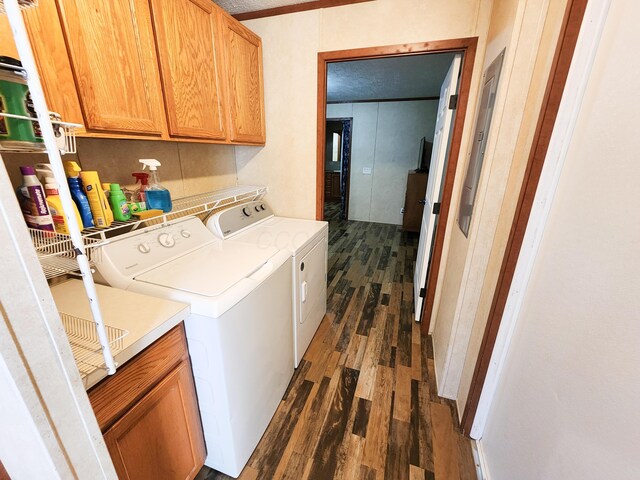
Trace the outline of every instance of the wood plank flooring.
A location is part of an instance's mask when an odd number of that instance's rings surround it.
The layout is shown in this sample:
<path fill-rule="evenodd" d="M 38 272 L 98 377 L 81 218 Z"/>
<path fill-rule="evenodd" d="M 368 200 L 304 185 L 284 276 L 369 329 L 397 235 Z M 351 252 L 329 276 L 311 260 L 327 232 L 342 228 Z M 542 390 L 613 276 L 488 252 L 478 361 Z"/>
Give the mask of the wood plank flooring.
<path fill-rule="evenodd" d="M 476 479 L 470 444 L 460 433 L 454 403 L 436 396 L 431 340 L 420 336 L 419 325 L 413 321 L 413 268 L 418 240 L 417 236 L 403 233 L 397 226 L 340 220 L 330 219 L 328 291 L 328 311 L 300 365 L 272 421 L 240 477 L 244 480 L 292 479 L 297 480 L 361 479 L 366 480 L 463 480 Z M 231 478 L 204 467 L 197 480 L 218 480 Z"/>

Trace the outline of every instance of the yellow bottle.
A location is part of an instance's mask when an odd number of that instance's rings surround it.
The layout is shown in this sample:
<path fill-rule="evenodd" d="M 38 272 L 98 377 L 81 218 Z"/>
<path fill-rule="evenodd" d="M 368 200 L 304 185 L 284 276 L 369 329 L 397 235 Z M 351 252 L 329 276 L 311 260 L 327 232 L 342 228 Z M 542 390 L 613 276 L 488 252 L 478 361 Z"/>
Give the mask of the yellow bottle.
<path fill-rule="evenodd" d="M 101 185 L 97 171 L 81 171 L 80 175 L 84 188 L 85 194 L 87 195 L 95 226 L 99 228 L 104 228 L 110 226 L 113 221 L 113 215 Z"/>

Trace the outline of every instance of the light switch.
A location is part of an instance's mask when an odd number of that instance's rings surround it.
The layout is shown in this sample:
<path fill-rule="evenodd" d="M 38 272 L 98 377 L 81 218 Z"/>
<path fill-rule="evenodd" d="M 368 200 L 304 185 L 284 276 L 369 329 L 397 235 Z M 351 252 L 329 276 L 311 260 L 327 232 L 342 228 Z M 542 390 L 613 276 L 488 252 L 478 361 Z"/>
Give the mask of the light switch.
<path fill-rule="evenodd" d="M 372 173 L 372 168 L 370 167 L 363 167 L 362 172 L 365 175 L 371 175 Z"/>

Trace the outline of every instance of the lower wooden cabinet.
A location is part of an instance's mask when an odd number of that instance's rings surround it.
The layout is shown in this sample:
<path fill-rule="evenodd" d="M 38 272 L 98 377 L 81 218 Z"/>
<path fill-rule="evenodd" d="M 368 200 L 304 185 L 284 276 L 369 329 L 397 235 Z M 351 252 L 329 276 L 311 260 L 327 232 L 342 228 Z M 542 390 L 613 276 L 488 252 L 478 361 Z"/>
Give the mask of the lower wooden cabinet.
<path fill-rule="evenodd" d="M 206 452 L 192 373 L 182 323 L 126 364 L 112 377 L 106 379 L 91 390 L 89 396 L 117 473 L 120 480 L 180 480 L 193 479 L 203 466 Z"/>

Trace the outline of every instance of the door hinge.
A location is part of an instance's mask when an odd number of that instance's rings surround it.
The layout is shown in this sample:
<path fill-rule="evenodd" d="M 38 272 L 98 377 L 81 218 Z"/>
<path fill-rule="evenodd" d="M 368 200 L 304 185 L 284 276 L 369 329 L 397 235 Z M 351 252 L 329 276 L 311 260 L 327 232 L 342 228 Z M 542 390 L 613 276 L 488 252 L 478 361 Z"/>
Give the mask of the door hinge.
<path fill-rule="evenodd" d="M 426 294 L 426 290 L 425 288 L 421 288 L 419 293 L 419 297 L 424 298 Z"/>
<path fill-rule="evenodd" d="M 440 213 L 441 203 L 437 202 L 435 203 L 434 203 L 432 212 L 434 215 L 438 215 Z"/>
<path fill-rule="evenodd" d="M 457 108 L 458 100 L 458 94 L 454 94 L 456 95 L 451 95 L 449 101 L 449 109 L 454 110 Z"/>

